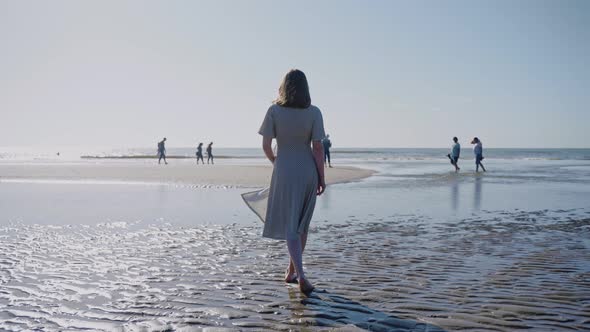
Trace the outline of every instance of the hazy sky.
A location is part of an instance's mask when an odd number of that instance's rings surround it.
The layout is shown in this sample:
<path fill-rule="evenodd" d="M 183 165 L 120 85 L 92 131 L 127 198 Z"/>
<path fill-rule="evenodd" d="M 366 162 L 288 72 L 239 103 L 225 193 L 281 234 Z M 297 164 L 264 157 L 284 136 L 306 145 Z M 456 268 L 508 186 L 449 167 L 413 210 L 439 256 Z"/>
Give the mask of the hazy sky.
<path fill-rule="evenodd" d="M 300 68 L 308 75 L 313 103 L 323 111 L 326 128 L 336 147 L 447 147 L 454 134 L 464 143 L 477 134 L 487 147 L 590 147 L 590 1 L 294 1 L 289 3 L 276 1 L 0 1 L 0 146 L 82 146 L 149 147 L 166 135 L 170 146 L 191 146 L 200 141 L 215 141 L 218 147 L 255 147 L 261 145 L 257 130 L 286 70 Z"/>

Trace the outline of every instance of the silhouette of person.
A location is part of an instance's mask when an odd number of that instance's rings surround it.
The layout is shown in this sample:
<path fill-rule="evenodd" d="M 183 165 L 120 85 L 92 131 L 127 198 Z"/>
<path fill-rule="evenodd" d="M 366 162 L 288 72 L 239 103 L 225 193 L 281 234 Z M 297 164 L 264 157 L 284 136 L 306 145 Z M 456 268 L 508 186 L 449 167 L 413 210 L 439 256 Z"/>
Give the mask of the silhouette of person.
<path fill-rule="evenodd" d="M 457 172 L 461 169 L 458 166 L 458 162 L 460 154 L 460 150 L 461 148 L 457 137 L 453 137 L 454 145 L 453 143 L 452 149 L 450 154 L 447 154 L 447 157 L 450 159 L 451 163 L 455 168 L 455 172 Z"/>
<path fill-rule="evenodd" d="M 197 148 L 196 154 L 197 162 L 198 165 L 199 161 L 200 159 L 203 165 L 204 164 L 203 153 L 202 148 L 203 144 L 204 143 L 200 142 Z"/>
<path fill-rule="evenodd" d="M 332 144 L 329 137 L 331 136 L 329 135 L 327 135 L 323 140 L 322 138 L 322 142 L 324 153 L 324 164 L 327 161 L 326 167 L 327 166 L 331 168 L 330 151 Z"/>
<path fill-rule="evenodd" d="M 483 154 L 483 149 L 481 141 L 476 137 L 474 137 L 474 138 L 471 142 L 471 144 L 475 144 L 474 147 L 475 160 L 476 168 L 476 172 L 479 172 L 480 165 L 482 169 L 485 173 L 487 171 L 486 170 L 481 162 L 484 159 Z"/>
<path fill-rule="evenodd" d="M 212 153 L 212 146 L 213 142 L 210 142 L 207 147 L 206 151 L 208 155 L 208 159 L 207 161 L 208 165 L 210 160 L 212 165 L 213 163 L 214 165 L 214 157 Z"/>
<path fill-rule="evenodd" d="M 158 160 L 158 164 L 160 164 L 162 159 L 164 159 L 165 164 L 168 164 L 166 160 L 166 151 L 165 147 L 166 137 L 164 137 L 163 140 L 158 143 L 158 154 L 159 158 Z"/>

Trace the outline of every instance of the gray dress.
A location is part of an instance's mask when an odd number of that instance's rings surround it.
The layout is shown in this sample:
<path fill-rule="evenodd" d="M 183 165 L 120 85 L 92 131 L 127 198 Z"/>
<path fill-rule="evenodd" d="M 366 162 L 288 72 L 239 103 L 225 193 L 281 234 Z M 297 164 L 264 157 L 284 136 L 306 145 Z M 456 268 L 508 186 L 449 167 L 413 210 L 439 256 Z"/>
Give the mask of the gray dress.
<path fill-rule="evenodd" d="M 268 195 L 268 199 L 263 236 L 269 238 L 285 240 L 298 238 L 301 234 L 307 232 L 313 213 L 316 201 L 316 193 L 319 177 L 311 147 L 311 140 L 319 141 L 325 137 L 322 114 L 317 107 L 311 106 L 305 109 L 289 108 L 273 104 L 268 110 L 259 132 L 262 136 L 276 138 L 278 149 Z"/>

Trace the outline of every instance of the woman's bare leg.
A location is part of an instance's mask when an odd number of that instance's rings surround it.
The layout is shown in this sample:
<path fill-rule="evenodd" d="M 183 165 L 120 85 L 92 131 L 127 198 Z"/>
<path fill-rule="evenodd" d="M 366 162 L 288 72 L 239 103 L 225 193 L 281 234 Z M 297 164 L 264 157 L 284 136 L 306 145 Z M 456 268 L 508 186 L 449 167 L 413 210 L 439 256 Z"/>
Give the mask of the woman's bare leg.
<path fill-rule="evenodd" d="M 302 263 L 302 247 L 301 238 L 295 239 L 287 240 L 287 245 L 291 261 L 293 263 L 295 271 L 300 278 L 305 278 Z"/>
<path fill-rule="evenodd" d="M 299 286 L 301 291 L 306 294 L 310 293 L 314 287 L 307 280 L 304 273 L 302 262 L 302 243 L 301 238 L 296 238 L 298 239 L 287 240 L 287 244 L 290 256 L 295 268 L 298 278 Z"/>
<path fill-rule="evenodd" d="M 285 278 L 285 281 L 289 283 L 296 281 L 296 276 L 297 278 L 295 266 L 292 259 L 290 259 L 290 261 Z M 303 233 L 300 237 L 302 250 L 302 254 L 304 252 L 307 240 L 307 233 Z"/>

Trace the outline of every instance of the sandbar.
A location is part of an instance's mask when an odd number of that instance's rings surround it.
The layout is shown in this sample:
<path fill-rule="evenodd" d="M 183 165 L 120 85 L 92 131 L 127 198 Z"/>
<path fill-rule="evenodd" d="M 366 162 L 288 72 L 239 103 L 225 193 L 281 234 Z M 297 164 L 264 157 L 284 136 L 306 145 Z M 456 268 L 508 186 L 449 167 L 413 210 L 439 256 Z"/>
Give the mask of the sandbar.
<path fill-rule="evenodd" d="M 240 187 L 263 187 L 269 184 L 273 166 L 259 165 L 197 165 L 189 163 L 171 163 L 167 165 L 163 165 L 140 163 L 112 163 L 98 164 L 94 163 L 50 164 L 32 164 L 0 164 L 0 180 L 34 180 L 41 181 L 46 180 L 69 181 L 113 181 L 163 183 L 176 183 L 194 185 L 222 185 Z M 344 183 L 359 180 L 371 176 L 375 171 L 347 166 L 338 166 L 333 168 L 326 168 L 326 180 L 328 184 Z"/>

